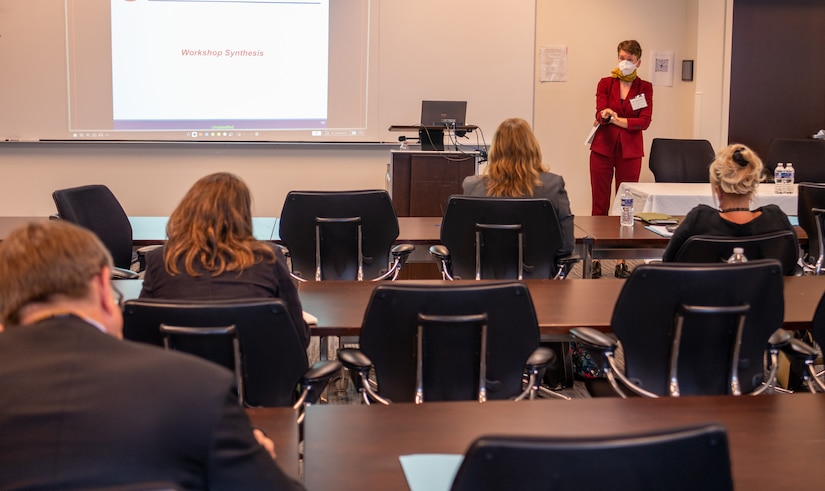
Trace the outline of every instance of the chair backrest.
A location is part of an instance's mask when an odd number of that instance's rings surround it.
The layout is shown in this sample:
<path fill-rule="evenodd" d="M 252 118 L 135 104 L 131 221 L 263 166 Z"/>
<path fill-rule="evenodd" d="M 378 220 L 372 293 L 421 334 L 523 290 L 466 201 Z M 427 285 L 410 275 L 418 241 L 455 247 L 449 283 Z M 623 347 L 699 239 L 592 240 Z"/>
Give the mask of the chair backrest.
<path fill-rule="evenodd" d="M 561 230 L 556 211 L 551 202 L 544 198 L 512 198 L 451 196 L 444 214 L 441 229 L 441 243 L 449 249 L 453 275 L 462 279 L 514 279 L 551 279 L 556 271 L 556 256 L 562 245 Z"/>
<path fill-rule="evenodd" d="M 413 402 L 416 390 L 418 360 L 416 356 L 420 316 L 463 316 L 486 315 L 486 341 L 482 341 L 472 322 L 463 322 L 459 319 L 442 325 L 429 326 L 430 333 L 437 336 L 431 347 L 441 351 L 430 351 L 426 369 L 432 376 L 425 374 L 424 401 L 466 399 L 477 399 L 479 358 L 486 358 L 486 399 L 507 399 L 520 394 L 525 361 L 539 345 L 539 331 L 532 299 L 525 285 L 517 282 L 495 282 L 447 284 L 420 282 L 412 284 L 381 284 L 375 288 L 366 311 L 360 337 L 360 349 L 374 364 L 379 395 L 395 402 Z M 486 354 L 478 352 L 486 342 Z M 454 369 L 457 365 L 467 369 L 460 372 Z M 451 377 L 462 377 L 455 384 Z"/>
<path fill-rule="evenodd" d="M 778 162 L 786 163 L 791 162 L 795 171 L 795 182 L 808 182 L 825 183 L 825 142 L 813 139 L 790 139 L 779 138 L 772 139 L 764 163 L 772 176 Z"/>
<path fill-rule="evenodd" d="M 397 217 L 388 193 L 383 190 L 365 190 L 361 191 L 292 191 L 287 194 L 281 214 L 279 229 L 280 240 L 289 248 L 293 272 L 307 280 L 316 280 L 316 268 L 320 267 L 322 280 L 358 280 L 359 252 L 362 257 L 363 279 L 377 278 L 388 269 L 391 246 L 399 234 Z M 316 255 L 320 255 L 320 264 L 316 260 Z"/>
<path fill-rule="evenodd" d="M 239 397 L 239 404 L 245 405 L 244 396 L 243 364 L 238 333 L 234 325 L 211 327 L 176 326 L 161 324 L 160 329 L 165 348 L 190 354 L 209 360 L 223 366 L 234 373 Z M 224 339 L 215 339 L 219 337 Z"/>
<path fill-rule="evenodd" d="M 706 140 L 653 138 L 649 158 L 649 167 L 653 174 L 656 182 L 707 183 L 709 178 L 708 169 L 715 157 L 714 151 L 710 142 Z"/>
<path fill-rule="evenodd" d="M 801 182 L 798 187 L 798 205 L 797 209 L 799 225 L 805 232 L 808 237 L 808 242 L 806 248 L 813 261 L 818 257 L 819 253 L 820 243 L 817 226 L 817 219 L 815 215 L 812 211 L 814 208 L 821 209 L 825 209 L 825 184 L 821 184 L 805 182 Z M 825 142 L 820 144 L 825 146 Z"/>
<path fill-rule="evenodd" d="M 669 379 L 674 353 L 681 395 L 731 394 L 732 366 L 738 367 L 738 379 L 742 393 L 749 393 L 761 384 L 763 376 L 763 358 L 768 339 L 784 322 L 784 305 L 782 269 L 779 261 L 767 259 L 735 264 L 700 264 L 654 263 L 637 266 L 626 281 L 615 304 L 611 320 L 611 330 L 618 338 L 624 350 L 625 374 L 644 389 L 662 396 L 669 395 Z M 741 341 L 737 346 L 736 336 L 738 317 L 734 315 L 685 315 L 680 339 L 676 338 L 677 313 L 685 306 L 702 307 L 728 307 L 749 306 L 744 319 Z"/>
<path fill-rule="evenodd" d="M 687 263 L 703 263 L 726 262 L 732 254 L 735 247 L 743 247 L 745 256 L 748 260 L 775 259 L 781 262 L 784 275 L 794 275 L 799 257 L 798 242 L 793 232 L 789 230 L 782 230 L 772 233 L 741 237 L 698 235 L 689 237 L 677 252 L 673 261 Z"/>
<path fill-rule="evenodd" d="M 126 213 L 117 199 L 107 186 L 95 184 L 53 191 L 52 196 L 60 218 L 88 229 L 95 233 L 112 254 L 114 265 L 120 268 L 129 269 L 132 261 L 132 229 Z"/>
<path fill-rule="evenodd" d="M 725 491 L 733 489 L 729 451 L 726 432 L 721 425 L 712 424 L 704 426 L 673 429 L 631 435 L 596 437 L 485 436 L 474 441 L 468 450 L 452 484 L 452 491 L 489 491 L 505 489 L 516 489 L 524 491 L 590 489 L 632 489 L 637 490 L 666 489 L 672 491 L 704 490 Z"/>
<path fill-rule="evenodd" d="M 235 325 L 242 355 L 242 371 L 245 403 L 250 406 L 290 406 L 295 402 L 296 388 L 301 377 L 308 368 L 307 356 L 285 305 L 281 299 L 217 301 L 173 301 L 139 299 L 127 301 L 124 306 L 124 339 L 163 346 L 160 328 L 161 324 L 186 327 L 218 327 Z M 220 345 L 210 349 L 216 353 L 231 351 L 231 339 L 216 337 L 213 341 Z M 226 362 L 215 361 L 226 366 Z"/>

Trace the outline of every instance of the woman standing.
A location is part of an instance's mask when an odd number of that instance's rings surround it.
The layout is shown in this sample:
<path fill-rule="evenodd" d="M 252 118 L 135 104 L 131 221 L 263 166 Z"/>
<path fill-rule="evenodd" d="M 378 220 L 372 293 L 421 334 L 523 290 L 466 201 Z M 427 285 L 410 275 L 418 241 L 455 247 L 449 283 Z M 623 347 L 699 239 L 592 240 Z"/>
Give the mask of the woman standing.
<path fill-rule="evenodd" d="M 644 150 L 642 131 L 647 129 L 651 123 L 653 108 L 653 85 L 637 76 L 637 70 L 641 63 L 642 49 L 637 40 L 626 40 L 618 44 L 618 67 L 613 69 L 610 76 L 601 79 L 597 85 L 596 102 L 596 121 L 600 125 L 594 136 L 591 146 L 590 166 L 592 199 L 592 215 L 608 215 L 612 183 L 615 172 L 616 191 L 623 182 L 638 182 Z M 616 266 L 616 277 L 625 277 L 628 273 L 623 261 Z"/>

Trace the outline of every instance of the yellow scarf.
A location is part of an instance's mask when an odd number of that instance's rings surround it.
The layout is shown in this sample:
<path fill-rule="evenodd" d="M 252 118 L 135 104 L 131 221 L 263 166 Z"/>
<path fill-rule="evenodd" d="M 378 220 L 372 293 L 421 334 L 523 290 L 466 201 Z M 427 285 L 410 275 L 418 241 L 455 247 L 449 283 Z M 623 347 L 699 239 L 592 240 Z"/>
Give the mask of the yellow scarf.
<path fill-rule="evenodd" d="M 612 78 L 618 78 L 625 82 L 632 82 L 637 76 L 637 70 L 634 70 L 631 74 L 626 76 L 622 74 L 618 68 L 614 68 L 611 72 Z"/>

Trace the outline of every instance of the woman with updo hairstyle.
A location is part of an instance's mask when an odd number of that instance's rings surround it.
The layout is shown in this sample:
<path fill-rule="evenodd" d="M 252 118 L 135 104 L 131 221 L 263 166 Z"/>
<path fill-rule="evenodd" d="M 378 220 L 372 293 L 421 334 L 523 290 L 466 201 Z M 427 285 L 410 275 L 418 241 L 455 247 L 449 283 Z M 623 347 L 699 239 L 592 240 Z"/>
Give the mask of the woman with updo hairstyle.
<path fill-rule="evenodd" d="M 698 205 L 690 211 L 675 231 L 663 255 L 663 261 L 673 261 L 680 248 L 689 237 L 696 235 L 731 236 L 751 236 L 786 230 L 796 232 L 785 214 L 777 205 L 771 204 L 754 209 L 750 206 L 756 193 L 763 174 L 763 164 L 758 155 L 745 145 L 733 144 L 721 150 L 709 167 L 709 179 L 718 209 L 705 205 Z"/>

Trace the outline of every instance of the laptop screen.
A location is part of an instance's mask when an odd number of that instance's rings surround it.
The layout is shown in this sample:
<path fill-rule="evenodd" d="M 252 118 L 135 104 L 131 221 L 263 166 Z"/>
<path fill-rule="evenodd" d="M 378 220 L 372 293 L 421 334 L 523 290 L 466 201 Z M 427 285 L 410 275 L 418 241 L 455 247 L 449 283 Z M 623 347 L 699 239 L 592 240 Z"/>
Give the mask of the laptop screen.
<path fill-rule="evenodd" d="M 466 111 L 467 101 L 430 101 L 422 100 L 421 124 L 425 126 L 461 126 L 465 125 Z"/>

